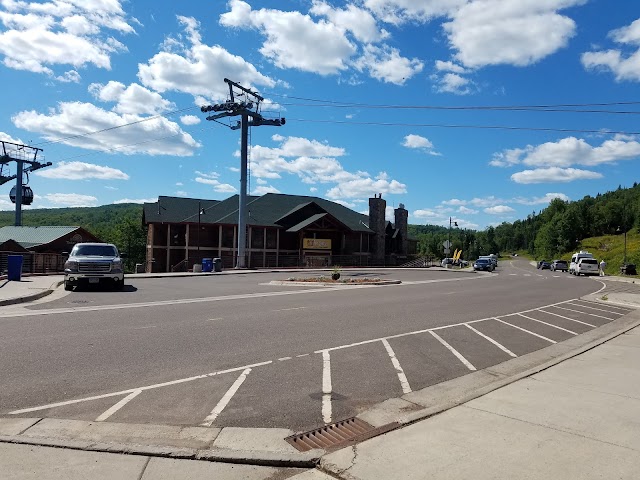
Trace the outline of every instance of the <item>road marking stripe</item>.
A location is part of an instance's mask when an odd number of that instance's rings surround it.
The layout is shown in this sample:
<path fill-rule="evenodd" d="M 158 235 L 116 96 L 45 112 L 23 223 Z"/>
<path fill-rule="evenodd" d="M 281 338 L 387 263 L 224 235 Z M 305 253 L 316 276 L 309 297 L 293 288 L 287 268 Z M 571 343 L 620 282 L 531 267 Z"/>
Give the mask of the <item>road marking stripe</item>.
<path fill-rule="evenodd" d="M 141 393 L 143 391 L 139 389 L 133 392 L 126 397 L 122 399 L 114 405 L 97 417 L 95 421 L 97 422 L 101 422 L 107 419 L 123 407 Z"/>
<path fill-rule="evenodd" d="M 502 323 L 530 334 L 554 344 L 557 343 L 557 342 L 541 335 L 523 328 L 500 319 L 496 317 L 493 318 L 496 320 Z"/>
<path fill-rule="evenodd" d="M 201 426 L 210 427 L 217 418 L 222 412 L 232 398 L 245 380 L 248 375 L 251 372 L 252 368 L 246 368 L 240 375 L 221 399 L 209 415 L 205 419 Z"/>
<path fill-rule="evenodd" d="M 516 276 L 519 274 L 511 273 L 508 275 L 512 276 Z"/>
<path fill-rule="evenodd" d="M 296 355 L 296 358 L 304 357 L 309 355 L 309 353 L 306 354 Z"/>
<path fill-rule="evenodd" d="M 532 274 L 523 274 L 523 276 L 528 277 L 532 276 L 530 275 Z"/>
<path fill-rule="evenodd" d="M 575 332 L 553 324 L 527 316 L 523 314 L 517 314 L 520 316 L 527 319 L 544 324 L 553 328 L 555 328 L 569 333 L 573 335 L 577 335 L 579 334 Z"/>
<path fill-rule="evenodd" d="M 604 319 L 611 321 L 615 319 L 608 317 L 596 314 L 585 312 L 556 305 L 556 306 L 553 307 L 565 310 L 583 314 L 583 315 L 587 315 L 596 317 Z"/>
<path fill-rule="evenodd" d="M 290 357 L 286 357 L 278 358 L 278 361 L 284 361 L 292 359 L 292 357 L 288 356 Z"/>
<path fill-rule="evenodd" d="M 545 310 L 539 309 L 540 312 L 547 314 L 556 316 L 561 318 L 579 323 L 596 329 L 596 325 L 591 324 L 580 320 L 578 320 L 558 314 L 551 312 L 549 312 Z"/>
<path fill-rule="evenodd" d="M 470 371 L 475 371 L 476 369 L 467 359 L 448 343 L 433 331 L 428 332 L 456 356 Z"/>
<path fill-rule="evenodd" d="M 394 351 L 387 340 L 383 338 L 382 342 L 388 354 L 395 369 L 404 394 L 413 392 L 409 384 L 405 374 L 396 356 Z"/>
<path fill-rule="evenodd" d="M 332 419 L 332 406 L 331 402 L 332 398 L 331 370 L 330 361 L 330 354 L 328 350 L 322 351 L 323 361 L 323 366 L 322 389 L 323 393 L 322 406 L 322 413 L 323 421 L 327 424 L 331 423 Z"/>
<path fill-rule="evenodd" d="M 132 393 L 138 390 L 142 391 L 169 386 L 223 374 L 235 372 L 241 370 L 267 365 L 272 363 L 272 361 L 267 361 L 254 364 L 248 365 L 191 377 L 145 386 L 94 396 L 60 402 L 8 412 L 10 415 L 14 415 L 42 410 L 79 403 Z"/>
<path fill-rule="evenodd" d="M 572 305 L 570 306 L 585 308 L 593 310 L 600 311 L 616 315 L 621 315 L 621 313 L 616 311 L 601 309 L 603 308 L 598 308 L 580 304 L 572 303 L 567 303 L 567 305 Z"/>
<path fill-rule="evenodd" d="M 628 313 L 634 311 L 634 309 L 622 306 L 611 305 L 610 303 L 607 303 L 607 307 L 626 311 Z M 578 299 L 573 300 L 576 301 L 581 301 L 581 302 L 593 304 L 598 305 L 602 305 L 602 303 L 588 300 Z"/>
<path fill-rule="evenodd" d="M 305 309 L 307 307 L 293 307 L 291 308 L 285 308 L 281 309 L 273 310 L 274 312 L 285 311 L 289 311 Z"/>
<path fill-rule="evenodd" d="M 472 326 L 468 324 L 465 324 L 466 328 L 467 327 L 499 348 L 511 356 L 515 358 L 517 355 L 508 349 L 492 338 L 476 329 Z"/>

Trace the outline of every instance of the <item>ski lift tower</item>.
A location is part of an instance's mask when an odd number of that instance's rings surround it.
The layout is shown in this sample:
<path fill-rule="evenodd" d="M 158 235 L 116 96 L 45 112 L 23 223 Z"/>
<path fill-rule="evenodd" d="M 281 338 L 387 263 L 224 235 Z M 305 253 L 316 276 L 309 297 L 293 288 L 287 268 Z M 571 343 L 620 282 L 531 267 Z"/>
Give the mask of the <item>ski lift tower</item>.
<path fill-rule="evenodd" d="M 15 212 L 15 226 L 22 226 L 22 205 L 28 205 L 32 203 L 33 199 L 33 191 L 28 185 L 28 176 L 30 172 L 52 165 L 51 162 L 43 163 L 37 160 L 38 154 L 43 149 L 0 140 L 0 186 L 16 178 L 16 184 L 12 189 L 10 193 L 10 199 L 16 205 Z M 4 169 L 8 170 L 8 164 L 13 161 L 16 161 L 16 174 L 10 175 Z M 23 181 L 26 174 L 27 182 Z"/>

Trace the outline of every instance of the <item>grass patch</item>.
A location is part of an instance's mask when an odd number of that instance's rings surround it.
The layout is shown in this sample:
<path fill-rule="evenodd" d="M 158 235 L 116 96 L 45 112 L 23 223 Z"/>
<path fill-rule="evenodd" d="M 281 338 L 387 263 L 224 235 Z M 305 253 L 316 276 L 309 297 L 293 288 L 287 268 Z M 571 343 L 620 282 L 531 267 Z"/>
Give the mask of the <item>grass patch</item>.
<path fill-rule="evenodd" d="M 317 277 L 290 277 L 286 279 L 286 281 L 295 282 L 322 283 L 349 284 L 362 284 L 377 283 L 381 282 L 381 279 L 376 277 L 370 277 L 350 278 L 334 280 L 329 276 L 321 276 Z"/>

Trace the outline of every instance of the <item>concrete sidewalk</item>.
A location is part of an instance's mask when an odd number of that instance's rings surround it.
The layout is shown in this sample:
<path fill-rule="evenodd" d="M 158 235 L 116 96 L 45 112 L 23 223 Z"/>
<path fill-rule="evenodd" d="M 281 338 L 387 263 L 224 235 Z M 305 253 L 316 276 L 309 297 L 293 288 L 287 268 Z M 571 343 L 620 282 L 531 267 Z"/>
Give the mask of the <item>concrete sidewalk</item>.
<path fill-rule="evenodd" d="M 42 298 L 52 293 L 64 280 L 64 275 L 30 275 L 26 276 L 22 276 L 20 281 L 10 281 L 6 279 L 0 279 L 0 306 L 29 302 Z"/>

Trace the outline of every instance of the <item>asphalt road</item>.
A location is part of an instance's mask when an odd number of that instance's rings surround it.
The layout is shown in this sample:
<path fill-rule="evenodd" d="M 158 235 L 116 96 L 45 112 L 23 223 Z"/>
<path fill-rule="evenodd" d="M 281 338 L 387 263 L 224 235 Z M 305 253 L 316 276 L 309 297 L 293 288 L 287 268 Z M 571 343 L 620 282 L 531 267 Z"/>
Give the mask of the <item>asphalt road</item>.
<path fill-rule="evenodd" d="M 401 279 L 402 285 L 366 287 L 291 287 L 268 285 L 268 281 L 307 274 L 268 273 L 156 279 L 127 279 L 125 292 L 91 290 L 54 294 L 53 300 L 24 308 L 0 311 L 0 370 L 2 374 L 0 414 L 139 423 L 291 428 L 300 431 L 352 416 L 375 403 L 493 365 L 577 335 L 622 316 L 630 309 L 596 305 L 574 299 L 603 288 L 602 282 L 557 272 L 539 271 L 523 260 L 503 260 L 495 274 L 419 269 L 400 269 L 342 272 L 347 275 Z"/>

